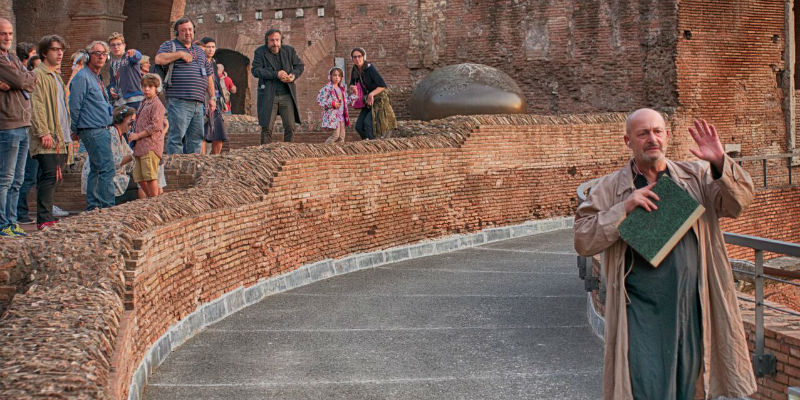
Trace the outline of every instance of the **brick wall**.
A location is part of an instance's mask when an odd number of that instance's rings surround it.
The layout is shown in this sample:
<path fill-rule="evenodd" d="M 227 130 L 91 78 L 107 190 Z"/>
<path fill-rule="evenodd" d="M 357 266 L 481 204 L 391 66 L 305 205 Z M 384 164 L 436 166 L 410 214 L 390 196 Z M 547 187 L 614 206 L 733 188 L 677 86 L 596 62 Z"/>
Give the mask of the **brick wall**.
<path fill-rule="evenodd" d="M 721 226 L 724 231 L 763 237 L 800 244 L 800 207 L 793 206 L 800 203 L 800 186 L 759 190 L 754 201 L 748 209 L 738 219 L 723 219 Z M 734 246 L 728 246 L 729 257 L 748 260 L 754 260 L 753 250 Z M 777 255 L 769 253 L 764 256 L 771 259 Z M 769 224 L 764 224 L 763 221 L 769 221 Z"/>
<path fill-rule="evenodd" d="M 175 156 L 169 164 L 191 178 L 190 188 L 159 197 L 80 215 L 27 239 L 0 242 L 0 266 L 18 293 L 9 306 L 0 330 L 7 343 L 0 347 L 0 358 L 15 361 L 0 385 L 0 394 L 38 390 L 47 375 L 49 390 L 62 391 L 68 388 L 96 397 L 124 397 L 132 373 L 147 348 L 172 325 L 200 305 L 236 288 L 311 262 L 443 236 L 547 217 L 570 215 L 575 207 L 575 187 L 584 181 L 616 169 L 627 157 L 620 136 L 625 123 L 623 114 L 558 116 L 499 116 L 457 117 L 431 123 L 409 122 L 396 134 L 408 137 L 339 145 L 279 144 L 241 149 L 218 157 L 195 155 Z M 40 327 L 60 327 L 52 337 Z M 33 309 L 51 310 L 42 315 Z M 43 367 L 47 374 L 36 375 Z M 88 318 L 83 310 L 93 310 Z"/>
<path fill-rule="evenodd" d="M 396 111 L 400 117 L 408 117 L 406 104 L 416 83 L 436 68 L 463 62 L 479 62 L 501 69 L 516 80 L 525 94 L 529 111 L 537 113 L 569 113 L 593 111 L 624 111 L 646 104 L 662 107 L 676 107 L 674 66 L 676 7 L 673 1 L 619 3 L 615 2 L 554 0 L 541 2 L 479 2 L 464 0 L 444 2 L 429 0 L 415 2 L 389 1 L 379 4 L 350 0 L 336 0 L 337 22 L 338 29 L 336 54 L 347 54 L 355 46 L 364 47 L 391 87 Z"/>
<path fill-rule="evenodd" d="M 678 132 L 684 132 L 692 117 L 702 117 L 714 122 L 718 127 L 723 143 L 741 143 L 742 155 L 778 153 L 787 151 L 782 103 L 783 97 L 779 78 L 783 67 L 782 54 L 784 47 L 784 3 L 780 1 L 758 0 L 723 2 L 708 0 L 680 1 L 678 6 L 677 83 L 677 94 L 680 104 L 677 120 Z"/>

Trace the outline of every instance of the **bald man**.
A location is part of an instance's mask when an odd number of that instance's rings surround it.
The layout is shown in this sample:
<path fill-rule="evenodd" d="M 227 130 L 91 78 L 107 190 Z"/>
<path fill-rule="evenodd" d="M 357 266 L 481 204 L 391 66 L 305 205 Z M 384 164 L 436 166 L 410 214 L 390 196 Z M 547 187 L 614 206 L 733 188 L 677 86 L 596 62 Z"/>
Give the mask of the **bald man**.
<path fill-rule="evenodd" d="M 720 396 L 743 397 L 757 391 L 735 291 L 733 278 L 718 220 L 722 217 L 737 217 L 753 200 L 753 184 L 749 175 L 725 154 L 715 127 L 704 120 L 694 121 L 694 128 L 687 129 L 698 147 L 690 150 L 700 161 L 690 162 L 668 160 L 666 156 L 670 133 L 661 114 L 651 109 L 639 109 L 628 116 L 623 141 L 632 153 L 632 158 L 619 170 L 600 179 L 576 212 L 574 227 L 574 246 L 579 255 L 588 256 L 603 253 L 605 279 L 607 290 L 605 314 L 604 398 L 608 400 L 643 399 L 681 399 L 708 398 Z M 651 189 L 661 175 L 667 175 L 706 208 L 705 212 L 657 268 L 621 241 L 617 226 L 638 206 L 649 212 L 658 208 L 659 198 Z"/>
<path fill-rule="evenodd" d="M 23 180 L 29 144 L 28 133 L 31 117 L 30 92 L 35 88 L 35 76 L 33 72 L 28 71 L 15 54 L 11 51 L 14 32 L 10 21 L 0 17 L 0 238 L 25 236 L 25 232 L 17 225 L 17 208 L 19 193 Z"/>

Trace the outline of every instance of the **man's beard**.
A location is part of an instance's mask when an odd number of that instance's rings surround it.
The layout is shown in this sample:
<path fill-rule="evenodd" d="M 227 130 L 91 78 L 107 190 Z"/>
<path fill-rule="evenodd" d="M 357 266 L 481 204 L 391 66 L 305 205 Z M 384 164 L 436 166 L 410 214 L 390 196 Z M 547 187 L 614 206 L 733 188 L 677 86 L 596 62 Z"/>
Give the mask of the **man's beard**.
<path fill-rule="evenodd" d="M 659 153 L 656 155 L 651 154 L 646 151 L 644 151 L 640 154 L 639 158 L 645 161 L 652 163 L 661 160 L 665 158 L 666 150 L 665 148 L 659 148 Z"/>

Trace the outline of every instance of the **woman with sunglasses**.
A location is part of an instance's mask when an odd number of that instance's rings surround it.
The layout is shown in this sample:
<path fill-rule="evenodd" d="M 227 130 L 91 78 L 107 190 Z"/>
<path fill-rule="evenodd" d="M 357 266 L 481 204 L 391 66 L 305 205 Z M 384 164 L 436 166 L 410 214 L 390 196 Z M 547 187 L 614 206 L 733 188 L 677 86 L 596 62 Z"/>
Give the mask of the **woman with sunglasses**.
<path fill-rule="evenodd" d="M 362 139 L 374 139 L 397 127 L 396 118 L 389 97 L 386 83 L 374 65 L 366 61 L 366 53 L 364 49 L 358 47 L 351 50 L 351 56 L 353 63 L 350 82 L 351 100 L 358 92 L 356 85 L 360 86 L 365 105 L 361 110 L 355 128 Z"/>

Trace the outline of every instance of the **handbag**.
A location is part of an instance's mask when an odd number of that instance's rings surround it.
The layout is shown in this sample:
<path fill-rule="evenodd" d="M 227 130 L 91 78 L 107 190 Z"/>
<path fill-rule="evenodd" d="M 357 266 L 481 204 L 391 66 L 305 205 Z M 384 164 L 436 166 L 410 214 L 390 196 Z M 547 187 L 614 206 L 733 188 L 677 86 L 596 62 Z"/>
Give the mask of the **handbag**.
<path fill-rule="evenodd" d="M 355 99 L 352 106 L 353 108 L 358 109 L 368 108 L 368 104 L 367 106 L 365 91 L 361 82 L 360 81 L 355 85 L 356 89 Z"/>

